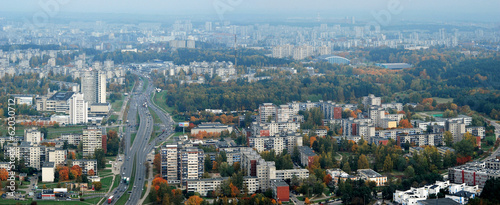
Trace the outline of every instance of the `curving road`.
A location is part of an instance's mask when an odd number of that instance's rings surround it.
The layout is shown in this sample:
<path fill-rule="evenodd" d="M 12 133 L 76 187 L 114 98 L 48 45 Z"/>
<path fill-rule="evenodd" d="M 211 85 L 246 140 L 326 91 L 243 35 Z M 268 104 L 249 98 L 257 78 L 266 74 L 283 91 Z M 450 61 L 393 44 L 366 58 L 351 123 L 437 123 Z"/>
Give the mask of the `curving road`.
<path fill-rule="evenodd" d="M 126 129 L 125 138 L 126 141 L 125 146 L 126 146 L 124 162 L 121 168 L 122 178 L 127 177 L 131 178 L 135 159 L 135 164 L 136 168 L 134 181 L 129 184 L 133 187 L 126 204 L 134 205 L 138 203 L 141 197 L 143 187 L 146 175 L 146 169 L 143 163 L 146 162 L 147 156 L 149 154 L 153 151 L 157 142 L 167 139 L 173 132 L 173 122 L 170 116 L 162 111 L 152 103 L 150 99 L 154 89 L 149 83 L 147 76 L 137 73 L 134 74 L 145 76 L 146 92 L 142 90 L 143 86 L 141 80 L 136 88 L 134 93 L 131 93 L 130 100 L 130 107 L 128 111 L 127 118 L 129 124 Z M 162 122 L 162 127 L 164 128 L 164 132 L 150 143 L 149 141 L 153 128 L 154 122 L 148 108 L 144 106 L 144 102 L 158 115 Z M 115 199 L 111 204 L 115 204 L 121 196 L 127 192 L 128 185 L 121 183 L 116 189 L 112 191 L 110 195 L 114 195 Z M 136 123 L 137 113 L 139 116 L 140 120 L 134 142 L 131 142 L 131 133 L 136 131 Z"/>

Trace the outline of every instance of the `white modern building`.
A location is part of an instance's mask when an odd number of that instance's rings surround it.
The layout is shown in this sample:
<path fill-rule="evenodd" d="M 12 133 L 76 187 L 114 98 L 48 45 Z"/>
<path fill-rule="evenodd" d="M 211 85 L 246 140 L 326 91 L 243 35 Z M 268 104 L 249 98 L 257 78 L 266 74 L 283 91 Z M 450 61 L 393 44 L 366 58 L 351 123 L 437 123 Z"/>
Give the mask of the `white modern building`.
<path fill-rule="evenodd" d="M 69 100 L 69 123 L 72 124 L 78 124 L 87 123 L 88 121 L 88 106 L 84 99 L 84 95 L 81 93 L 75 93 Z"/>

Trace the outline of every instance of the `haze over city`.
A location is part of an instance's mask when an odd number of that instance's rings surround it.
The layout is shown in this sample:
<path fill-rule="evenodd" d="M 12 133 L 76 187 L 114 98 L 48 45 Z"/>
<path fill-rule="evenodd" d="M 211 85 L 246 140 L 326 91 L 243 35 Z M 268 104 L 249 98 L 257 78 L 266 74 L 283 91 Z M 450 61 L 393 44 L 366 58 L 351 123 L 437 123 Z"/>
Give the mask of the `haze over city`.
<path fill-rule="evenodd" d="M 270 0 L 35 0 L 13 1 L 3 0 L 0 9 L 0 151 L 0 204 L 193 205 L 341 205 L 467 205 L 500 205 L 500 65 L 500 1 L 494 0 L 420 0 Z"/>

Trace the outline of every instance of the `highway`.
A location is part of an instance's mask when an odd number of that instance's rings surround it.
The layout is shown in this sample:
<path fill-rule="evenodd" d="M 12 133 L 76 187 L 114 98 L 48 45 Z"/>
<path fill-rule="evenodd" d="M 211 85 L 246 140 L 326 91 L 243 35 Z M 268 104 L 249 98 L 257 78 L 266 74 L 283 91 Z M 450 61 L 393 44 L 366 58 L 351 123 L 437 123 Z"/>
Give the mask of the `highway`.
<path fill-rule="evenodd" d="M 143 88 L 142 81 L 139 81 L 138 85 L 130 97 L 130 107 L 128 111 L 127 118 L 129 122 L 124 135 L 126 148 L 124 152 L 125 156 L 121 171 L 122 175 L 121 178 L 128 177 L 132 180 L 132 174 L 134 163 L 134 158 L 136 158 L 135 163 L 136 168 L 135 179 L 129 183 L 133 187 L 126 204 L 135 205 L 140 200 L 146 175 L 146 169 L 144 165 L 147 159 L 148 154 L 152 152 L 157 142 L 164 140 L 173 134 L 173 122 L 171 118 L 168 114 L 163 112 L 151 102 L 150 98 L 154 91 L 154 87 L 150 86 L 148 78 L 145 76 L 146 90 L 144 93 Z M 162 126 L 164 128 L 164 132 L 153 141 L 149 142 L 153 128 L 154 122 L 148 107 L 151 107 L 152 110 L 157 113 L 162 122 L 161 128 Z M 111 204 L 115 204 L 121 196 L 127 192 L 128 185 L 124 183 L 120 183 L 118 187 L 109 194 L 114 195 L 115 199 Z M 131 134 L 136 131 L 137 130 L 136 136 L 134 142 L 131 142 Z M 139 114 L 140 121 L 137 129 L 137 119 L 137 114 Z M 146 102 L 147 107 L 143 106 Z M 139 73 L 134 74 L 141 75 Z"/>

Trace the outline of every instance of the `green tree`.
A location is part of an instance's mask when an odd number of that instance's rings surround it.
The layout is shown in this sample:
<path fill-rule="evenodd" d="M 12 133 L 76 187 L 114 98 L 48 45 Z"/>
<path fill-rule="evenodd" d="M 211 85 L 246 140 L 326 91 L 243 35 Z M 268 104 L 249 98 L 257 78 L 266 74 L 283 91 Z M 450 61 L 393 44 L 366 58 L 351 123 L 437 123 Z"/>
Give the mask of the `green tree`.
<path fill-rule="evenodd" d="M 408 166 L 404 172 L 406 177 L 411 178 L 415 176 L 415 171 L 413 167 L 412 166 Z"/>
<path fill-rule="evenodd" d="M 388 155 L 387 155 L 384 161 L 383 170 L 386 172 L 391 172 L 393 168 L 393 163 L 391 157 Z"/>
<path fill-rule="evenodd" d="M 453 137 L 451 132 L 449 131 L 445 131 L 444 134 L 444 140 L 446 145 L 451 147 L 452 145 L 453 147 Z"/>
<path fill-rule="evenodd" d="M 357 163 L 358 169 L 368 169 L 369 167 L 369 163 L 365 155 L 363 154 L 361 154 L 358 160 L 358 165 Z"/>

